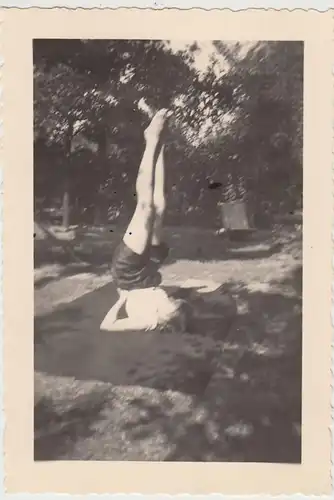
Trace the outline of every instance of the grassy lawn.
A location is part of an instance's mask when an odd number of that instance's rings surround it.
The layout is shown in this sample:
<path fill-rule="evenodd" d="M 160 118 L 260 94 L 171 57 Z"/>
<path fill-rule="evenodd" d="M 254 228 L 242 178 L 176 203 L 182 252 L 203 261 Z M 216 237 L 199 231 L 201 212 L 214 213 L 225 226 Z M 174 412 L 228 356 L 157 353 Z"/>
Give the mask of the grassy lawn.
<path fill-rule="evenodd" d="M 228 245 L 209 231 L 186 228 L 168 228 L 171 255 L 162 272 L 165 285 L 178 285 L 191 278 L 204 281 L 213 280 L 224 285 L 225 290 L 235 300 L 238 313 L 227 329 L 222 327 L 214 332 L 206 325 L 199 331 L 180 334 L 137 333 L 124 336 L 99 333 L 98 325 L 115 298 L 109 268 L 113 248 L 119 237 L 116 231 L 85 231 L 76 245 L 76 252 L 85 263 L 71 262 L 68 256 L 43 239 L 35 238 L 35 459 L 40 460 L 128 460 L 245 461 L 300 462 L 301 390 L 301 326 L 302 302 L 301 279 L 301 233 L 294 229 L 278 229 L 272 234 L 264 233 L 252 244 L 241 243 Z M 266 246 L 269 240 L 274 246 L 271 252 Z"/>

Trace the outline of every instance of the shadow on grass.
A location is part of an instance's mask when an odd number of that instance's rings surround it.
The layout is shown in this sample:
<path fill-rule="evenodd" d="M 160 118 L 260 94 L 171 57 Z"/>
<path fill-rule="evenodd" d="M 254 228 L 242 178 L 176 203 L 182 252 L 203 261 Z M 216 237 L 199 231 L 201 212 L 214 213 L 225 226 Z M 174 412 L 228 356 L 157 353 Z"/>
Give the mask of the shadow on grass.
<path fill-rule="evenodd" d="M 34 269 L 36 270 L 49 265 L 56 265 L 58 268 L 54 274 L 35 278 L 34 285 L 36 290 L 54 281 L 83 273 L 92 273 L 98 275 L 105 273 L 110 267 L 112 259 L 113 252 L 118 240 L 116 241 L 108 240 L 101 244 L 98 240 L 89 240 L 77 247 L 72 246 L 73 253 L 66 252 L 59 246 L 49 241 L 39 240 L 34 240 Z M 77 261 L 73 258 L 73 254 L 79 260 Z"/>
<path fill-rule="evenodd" d="M 106 396 L 105 392 L 99 391 L 91 391 L 89 395 L 84 395 L 77 398 L 64 408 L 64 404 L 58 405 L 49 397 L 44 396 L 35 403 L 34 410 L 34 461 L 47 460 L 54 460 L 66 455 L 72 444 L 80 440 L 85 439 L 94 434 L 91 425 L 96 422 L 105 406 Z M 110 405 L 110 396 L 108 393 L 108 401 Z"/>
<path fill-rule="evenodd" d="M 207 334 L 194 326 L 194 331 L 186 334 L 153 331 L 141 332 L 137 331 L 122 333 L 101 332 L 99 328 L 101 321 L 117 299 L 117 292 L 112 282 L 75 300 L 69 304 L 62 305 L 52 312 L 42 316 L 35 317 L 34 325 L 35 353 L 35 370 L 56 376 L 71 377 L 81 380 L 95 380 L 120 385 L 143 385 L 160 390 L 178 390 L 195 395 L 201 386 L 204 390 L 212 374 L 209 358 L 214 344 L 214 331 Z M 221 318 L 221 324 L 227 329 L 221 334 L 225 336 L 235 314 L 229 318 Z M 190 337 L 193 350 L 189 355 L 184 354 Z M 179 296 L 185 296 L 173 287 L 170 291 Z M 188 288 L 188 294 L 194 289 Z"/>
<path fill-rule="evenodd" d="M 198 231 L 186 232 L 169 231 L 168 238 L 169 244 L 171 249 L 169 259 L 170 263 L 183 259 L 190 260 L 218 261 L 223 260 L 252 260 L 268 258 L 280 252 L 282 248 L 281 244 L 274 240 L 272 231 L 261 231 L 247 236 L 244 240 L 238 241 L 229 240 L 227 237 L 217 235 L 212 231 Z"/>
<path fill-rule="evenodd" d="M 180 423 L 177 416 L 165 420 L 160 417 L 164 406 L 156 407 L 139 400 L 132 402 L 144 411 L 145 416 L 132 431 L 134 440 L 145 437 L 149 422 L 159 420 L 161 424 L 161 433 L 165 434 L 167 442 L 173 443 L 172 449 L 164 459 L 168 461 L 218 461 L 241 462 L 301 463 L 301 384 L 302 362 L 301 317 L 301 269 L 299 268 L 280 285 L 292 285 L 296 296 L 287 298 L 277 293 L 267 295 L 257 292 L 250 293 L 239 283 L 232 283 L 226 287 L 233 291 L 237 290 L 239 300 L 248 300 L 249 311 L 232 328 L 228 338 L 232 351 L 244 351 L 230 367 L 230 360 L 223 353 L 220 360 L 215 360 L 223 366 L 220 372 L 217 368 L 203 396 L 197 399 L 197 406 L 201 408 L 201 412 L 192 409 L 185 418 L 186 424 Z M 262 305 L 262 314 L 266 315 L 266 321 L 259 321 L 254 316 L 259 316 Z"/>
<path fill-rule="evenodd" d="M 194 228 L 166 228 L 166 239 L 170 248 L 169 263 L 184 259 L 212 261 L 218 260 L 250 260 L 267 258 L 281 251 L 281 244 L 275 241 L 271 231 L 259 231 L 248 237 L 243 241 L 228 241 L 223 237 L 216 235 L 214 231 Z M 88 236 L 81 240 L 80 244 L 75 247 L 73 242 L 69 243 L 75 251 L 75 256 L 83 262 L 78 264 L 73 259 L 73 254 L 67 252 L 61 247 L 52 242 L 41 240 L 34 240 L 34 265 L 36 269 L 49 264 L 57 264 L 63 267 L 59 275 L 53 278 L 49 277 L 35 284 L 40 287 L 50 281 L 74 274 L 81 268 L 86 272 L 99 273 L 104 271 L 111 264 L 114 251 L 122 236 L 118 233 L 109 238 L 94 236 L 94 238 Z"/>
<path fill-rule="evenodd" d="M 54 274 L 52 275 L 42 276 L 34 279 L 34 287 L 37 291 L 52 282 L 65 278 L 73 276 L 77 276 L 81 274 L 89 273 L 97 276 L 101 276 L 110 270 L 110 266 L 106 263 L 107 264 L 96 265 L 85 263 L 81 264 L 73 263 L 67 263 Z"/>
<path fill-rule="evenodd" d="M 129 422 L 121 422 L 122 432 L 126 433 L 128 445 L 123 459 L 151 460 L 150 448 L 157 432 L 165 444 L 158 460 L 171 461 L 227 461 L 301 463 L 301 381 L 302 347 L 301 327 L 302 299 L 301 269 L 299 268 L 284 281 L 272 283 L 267 292 L 251 290 L 242 283 L 232 282 L 225 284 L 226 292 L 233 295 L 239 306 L 239 313 L 220 342 L 213 341 L 209 327 L 194 335 L 146 333 L 112 334 L 99 334 L 99 324 L 115 299 L 114 287 L 109 285 L 86 295 L 74 302 L 35 320 L 35 371 L 51 376 L 56 392 L 59 377 L 73 377 L 78 381 L 101 381 L 117 386 L 138 386 L 159 391 L 159 397 L 133 396 L 128 404 L 136 410 L 136 417 Z M 82 459 L 113 460 L 119 456 L 107 450 L 106 443 L 113 440 L 113 435 L 109 432 L 93 434 L 94 452 L 82 452 Z M 73 450 L 82 439 L 81 423 L 77 422 L 70 442 L 60 451 L 55 448 L 52 458 L 65 453 L 68 459 L 78 455 Z M 182 403 L 173 403 L 173 397 L 168 397 L 169 391 L 176 391 L 191 398 L 192 408 L 182 409 Z M 91 410 L 79 405 L 83 422 L 86 414 L 89 422 L 100 419 L 100 407 Z M 40 459 L 48 459 L 46 451 L 40 453 Z M 53 417 L 44 417 L 44 426 Z M 35 418 L 40 413 L 41 409 L 35 408 Z M 192 341 L 193 351 L 186 347 Z M 148 448 L 142 451 L 143 442 Z"/>
<path fill-rule="evenodd" d="M 298 381 L 293 390 L 283 383 L 274 389 L 270 389 L 263 384 L 262 377 L 252 376 L 248 384 L 236 377 L 222 385 L 223 394 L 216 393 L 211 401 L 207 395 L 196 405 L 181 416 L 173 413 L 162 403 L 152 404 L 143 399 L 137 399 L 132 402 L 144 416 L 129 425 L 124 424 L 124 429 L 131 433 L 131 441 L 134 447 L 137 440 L 145 439 L 149 436 L 152 423 L 158 424 L 160 433 L 166 442 L 171 444 L 169 452 L 164 456 L 164 461 L 184 461 L 189 462 L 200 461 L 253 462 L 286 463 L 301 463 L 300 408 L 300 389 Z M 274 371 L 282 376 L 282 370 L 288 367 L 291 372 L 291 367 L 285 362 L 274 362 L 267 376 Z M 219 405 L 217 401 L 221 396 L 222 401 Z M 299 377 L 299 373 L 295 373 L 295 378 Z"/>

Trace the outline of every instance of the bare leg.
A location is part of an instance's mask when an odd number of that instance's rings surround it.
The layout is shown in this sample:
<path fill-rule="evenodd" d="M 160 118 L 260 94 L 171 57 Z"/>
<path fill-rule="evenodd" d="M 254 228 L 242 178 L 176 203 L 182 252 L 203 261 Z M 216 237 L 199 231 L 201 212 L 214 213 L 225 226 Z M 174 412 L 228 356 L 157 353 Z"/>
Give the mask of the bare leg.
<path fill-rule="evenodd" d="M 157 161 L 155 170 L 154 189 L 153 195 L 154 215 L 153 229 L 152 236 L 152 245 L 158 246 L 162 242 L 163 222 L 166 207 L 165 186 L 165 173 L 164 156 L 164 152 L 165 146 L 162 144 Z"/>
<path fill-rule="evenodd" d="M 140 165 L 136 183 L 137 205 L 134 213 L 123 239 L 124 243 L 134 252 L 140 255 L 144 253 L 146 249 L 151 242 L 154 219 L 154 188 L 155 166 L 157 158 L 160 135 L 164 126 L 167 114 L 167 110 L 162 109 L 153 118 L 145 132 L 146 146 L 144 154 Z"/>
<path fill-rule="evenodd" d="M 163 172 L 163 148 L 159 151 L 159 145 L 160 137 L 167 115 L 167 110 L 160 110 L 154 117 L 145 132 L 146 146 L 144 154 L 140 165 L 136 183 L 137 205 L 134 213 L 123 239 L 124 243 L 134 252 L 139 255 L 143 254 L 148 246 L 152 244 L 152 233 L 154 233 L 155 215 L 155 206 L 156 204 L 161 214 L 161 188 L 163 190 L 163 180 L 159 179 Z M 126 331 L 136 329 L 146 329 L 152 327 L 152 318 L 139 321 L 135 318 L 118 319 L 119 312 L 126 300 L 126 294 L 123 293 L 119 299 L 107 314 L 102 323 L 100 329 L 110 331 Z M 159 189 L 155 192 L 155 165 L 159 154 L 158 182 Z M 157 231 L 159 231 L 160 224 Z"/>

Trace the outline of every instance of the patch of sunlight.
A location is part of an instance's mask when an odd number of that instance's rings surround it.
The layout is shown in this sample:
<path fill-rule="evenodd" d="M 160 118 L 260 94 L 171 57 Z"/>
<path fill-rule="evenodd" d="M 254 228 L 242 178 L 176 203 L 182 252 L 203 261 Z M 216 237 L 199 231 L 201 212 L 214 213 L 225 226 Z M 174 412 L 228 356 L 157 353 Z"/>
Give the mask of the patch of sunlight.
<path fill-rule="evenodd" d="M 34 280 L 37 281 L 47 277 L 52 277 L 50 278 L 58 277 L 61 272 L 63 268 L 63 266 L 59 264 L 50 264 L 34 269 Z"/>
<path fill-rule="evenodd" d="M 223 352 L 234 351 L 238 351 L 242 348 L 241 347 L 239 343 L 223 342 L 222 344 L 222 348 Z"/>
<path fill-rule="evenodd" d="M 247 289 L 251 292 L 258 292 L 267 293 L 270 291 L 271 287 L 272 286 L 268 283 L 258 282 L 254 282 L 247 285 Z"/>
<path fill-rule="evenodd" d="M 238 423 L 233 424 L 226 428 L 224 433 L 230 437 L 246 438 L 253 434 L 254 430 L 253 425 L 242 422 L 238 422 Z"/>
<path fill-rule="evenodd" d="M 50 232 L 54 234 L 59 240 L 69 241 L 74 239 L 75 237 L 75 230 L 71 229 L 68 229 L 61 226 L 54 226 L 50 228 Z"/>
<path fill-rule="evenodd" d="M 216 282 L 212 280 L 198 279 L 189 279 L 182 283 L 181 288 L 198 288 L 198 293 L 209 293 L 214 291 L 218 289 L 221 285 L 221 284 Z"/>
<path fill-rule="evenodd" d="M 217 423 L 210 420 L 206 423 L 206 432 L 209 440 L 212 442 L 216 441 L 220 439 L 219 426 Z"/>
<path fill-rule="evenodd" d="M 255 354 L 261 356 L 276 357 L 281 355 L 283 350 L 283 347 L 275 346 L 271 345 L 267 345 L 256 343 L 254 343 L 251 348 L 250 351 Z"/>
<path fill-rule="evenodd" d="M 223 366 L 221 370 L 221 372 L 219 376 L 222 379 L 231 379 L 235 378 L 235 371 L 233 368 L 225 366 Z"/>
<path fill-rule="evenodd" d="M 203 407 L 197 407 L 199 408 L 195 408 L 191 417 L 191 421 L 195 423 L 203 424 L 208 420 L 209 416 L 208 411 Z"/>
<path fill-rule="evenodd" d="M 82 281 L 89 280 L 95 278 L 95 274 L 93 273 L 80 273 L 78 274 L 64 278 L 64 280 L 65 280 L 74 281 L 72 280 L 78 281 Z"/>
<path fill-rule="evenodd" d="M 244 315 L 249 313 L 250 311 L 248 302 L 244 301 L 240 301 L 237 306 L 237 309 L 238 315 Z"/>

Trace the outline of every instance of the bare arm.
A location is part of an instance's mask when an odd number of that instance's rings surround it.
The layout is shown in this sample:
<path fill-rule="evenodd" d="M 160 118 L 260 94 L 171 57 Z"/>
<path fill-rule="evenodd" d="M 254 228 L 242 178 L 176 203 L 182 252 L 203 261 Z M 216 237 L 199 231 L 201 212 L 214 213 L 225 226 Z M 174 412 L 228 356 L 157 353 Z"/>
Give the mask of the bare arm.
<path fill-rule="evenodd" d="M 109 330 L 114 323 L 116 322 L 120 311 L 122 307 L 125 303 L 127 298 L 126 294 L 122 293 L 117 301 L 109 311 L 102 322 L 100 326 L 100 329 L 105 330 Z"/>
<path fill-rule="evenodd" d="M 101 329 L 105 331 L 116 332 L 142 331 L 147 331 L 148 329 L 152 329 L 152 322 L 148 322 L 144 320 L 140 321 L 137 319 L 127 318 L 123 319 L 115 320 L 111 322 L 107 320 L 106 322 L 107 316 L 101 325 Z"/>

